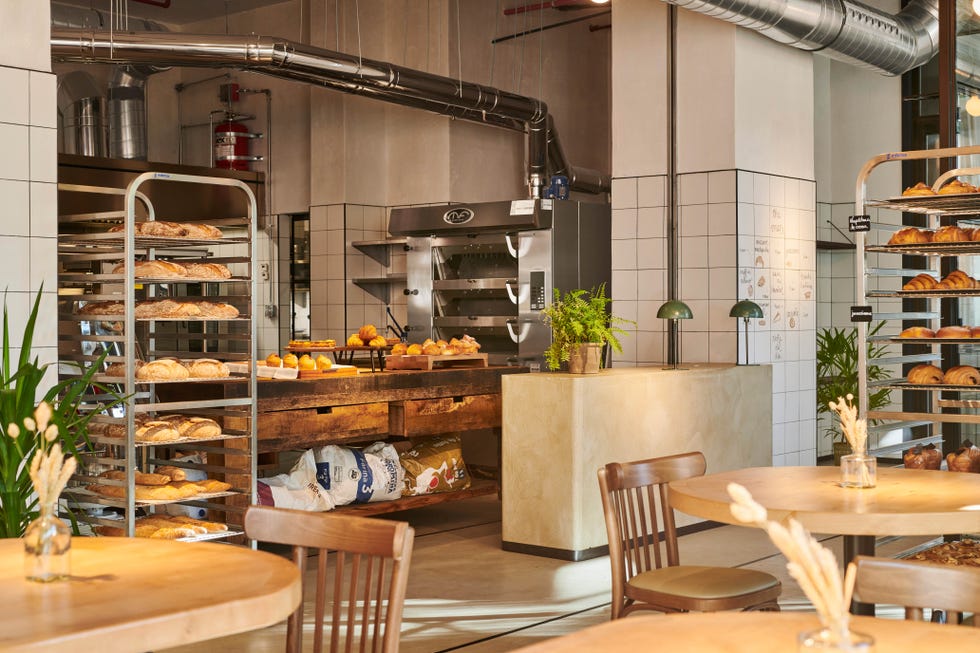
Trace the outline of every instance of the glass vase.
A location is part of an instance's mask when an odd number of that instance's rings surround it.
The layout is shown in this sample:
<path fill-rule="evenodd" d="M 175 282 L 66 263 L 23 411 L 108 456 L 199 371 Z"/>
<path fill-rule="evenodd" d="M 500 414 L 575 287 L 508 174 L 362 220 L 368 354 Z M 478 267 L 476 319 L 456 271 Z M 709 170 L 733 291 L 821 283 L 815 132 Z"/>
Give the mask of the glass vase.
<path fill-rule="evenodd" d="M 840 471 L 842 487 L 861 488 L 872 488 L 876 486 L 876 480 L 877 462 L 875 457 L 869 455 L 865 452 L 856 452 L 841 457 Z"/>
<path fill-rule="evenodd" d="M 838 631 L 828 628 L 822 628 L 817 630 L 801 633 L 798 639 L 798 652 L 803 653 L 814 651 L 839 651 L 857 653 L 875 653 L 875 640 L 869 635 L 852 631 L 846 628 L 842 631 Z"/>
<path fill-rule="evenodd" d="M 25 566 L 25 577 L 29 580 L 39 582 L 50 582 L 67 579 L 70 574 L 70 562 L 71 532 L 68 526 L 54 514 L 53 506 L 42 506 L 40 516 L 27 527 L 24 536 Z"/>

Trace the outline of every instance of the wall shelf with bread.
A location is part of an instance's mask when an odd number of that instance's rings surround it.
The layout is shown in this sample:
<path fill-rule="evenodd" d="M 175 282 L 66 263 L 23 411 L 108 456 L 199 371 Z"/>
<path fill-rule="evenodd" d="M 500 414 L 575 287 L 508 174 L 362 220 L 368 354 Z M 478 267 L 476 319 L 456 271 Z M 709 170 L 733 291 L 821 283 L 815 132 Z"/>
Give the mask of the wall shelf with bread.
<path fill-rule="evenodd" d="M 960 437 L 980 424 L 980 304 L 980 192 L 971 182 L 980 179 L 980 168 L 960 168 L 941 174 L 932 186 L 920 182 L 899 195 L 882 200 L 867 199 L 867 180 L 872 171 L 883 163 L 915 161 L 980 154 L 980 146 L 970 147 L 882 154 L 867 161 L 857 177 L 856 212 L 851 224 L 860 255 L 856 257 L 856 303 L 870 305 L 852 313 L 865 321 L 856 321 L 859 337 L 859 404 L 863 407 L 871 393 L 883 388 L 900 391 L 903 404 L 860 414 L 876 422 L 869 426 L 872 454 L 905 451 L 906 465 L 938 465 L 942 457 L 915 455 L 925 447 L 943 442 L 948 450 L 956 451 Z M 866 370 L 871 363 L 894 370 L 889 378 L 870 382 Z M 867 361 L 867 342 L 890 344 L 884 356 Z M 868 319 L 887 323 L 876 335 L 868 336 Z M 909 213 L 925 216 L 913 219 L 902 218 Z M 897 430 L 902 434 L 901 441 L 894 441 Z"/>
<path fill-rule="evenodd" d="M 95 413 L 90 422 L 90 441 L 68 493 L 74 503 L 74 514 L 96 535 L 198 540 L 243 538 L 242 513 L 254 501 L 256 478 L 256 324 L 255 265 L 253 251 L 257 221 L 257 202 L 250 188 L 236 179 L 149 172 L 134 177 L 125 188 L 59 184 L 59 193 L 70 197 L 73 213 L 59 217 L 58 255 L 59 269 L 59 355 L 62 377 L 74 373 L 68 363 L 104 366 L 94 378 L 126 397 L 120 411 L 103 411 L 97 394 L 87 398 L 86 409 Z M 178 193 L 189 185 L 206 194 L 212 188 L 222 200 L 200 207 L 200 218 L 173 223 L 155 209 L 149 197 L 165 192 Z M 172 392 L 174 387 L 206 383 L 227 386 L 221 397 Z M 79 212 L 89 199 L 95 209 Z"/>

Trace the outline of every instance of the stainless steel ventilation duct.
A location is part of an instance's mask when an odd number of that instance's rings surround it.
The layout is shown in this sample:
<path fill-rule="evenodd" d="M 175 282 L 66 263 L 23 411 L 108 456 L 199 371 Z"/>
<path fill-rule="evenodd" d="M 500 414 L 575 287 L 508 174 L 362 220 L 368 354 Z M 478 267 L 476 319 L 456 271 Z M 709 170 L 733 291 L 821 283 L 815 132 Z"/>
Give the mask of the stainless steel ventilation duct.
<path fill-rule="evenodd" d="M 493 88 L 303 44 L 270 37 L 143 33 L 109 33 L 87 30 L 52 29 L 52 59 L 60 61 L 117 63 L 233 68 L 310 83 L 458 118 L 526 132 L 528 136 L 528 184 L 531 197 L 539 197 L 548 179 L 548 112 L 545 102 Z M 609 177 L 593 171 L 581 171 L 566 165 L 569 179 L 597 179 L 598 183 L 573 185 L 571 189 L 594 193 L 609 191 Z M 564 154 L 559 151 L 557 159 L 564 161 Z"/>
<path fill-rule="evenodd" d="M 872 69 L 887 75 L 898 75 L 928 62 L 938 50 L 938 0 L 912 0 L 897 14 L 893 15 L 852 0 L 664 0 L 672 4 L 754 30 L 774 40 L 803 50 L 818 51 L 833 58 Z"/>

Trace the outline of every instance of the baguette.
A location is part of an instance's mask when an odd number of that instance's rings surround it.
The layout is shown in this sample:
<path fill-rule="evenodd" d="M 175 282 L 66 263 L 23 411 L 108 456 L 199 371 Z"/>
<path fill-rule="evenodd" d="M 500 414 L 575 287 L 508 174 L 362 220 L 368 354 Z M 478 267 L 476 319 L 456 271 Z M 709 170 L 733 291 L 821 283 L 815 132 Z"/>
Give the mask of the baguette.
<path fill-rule="evenodd" d="M 177 481 L 170 483 L 168 487 L 178 492 L 181 498 L 187 498 L 195 496 L 199 494 L 207 492 L 201 481 Z"/>
<path fill-rule="evenodd" d="M 170 480 L 175 481 L 182 481 L 187 480 L 186 472 L 184 469 L 170 465 L 155 466 L 155 473 L 169 477 Z"/>
<path fill-rule="evenodd" d="M 204 492 L 209 493 L 225 492 L 231 489 L 231 484 L 229 483 L 210 478 L 193 482 L 198 486 L 202 487 Z"/>
<path fill-rule="evenodd" d="M 135 482 L 137 485 L 152 486 L 161 486 L 166 485 L 172 481 L 171 476 L 161 473 L 144 473 L 137 470 L 135 473 Z M 100 477 L 115 480 L 126 481 L 126 472 L 123 470 L 111 470 L 101 474 Z"/>

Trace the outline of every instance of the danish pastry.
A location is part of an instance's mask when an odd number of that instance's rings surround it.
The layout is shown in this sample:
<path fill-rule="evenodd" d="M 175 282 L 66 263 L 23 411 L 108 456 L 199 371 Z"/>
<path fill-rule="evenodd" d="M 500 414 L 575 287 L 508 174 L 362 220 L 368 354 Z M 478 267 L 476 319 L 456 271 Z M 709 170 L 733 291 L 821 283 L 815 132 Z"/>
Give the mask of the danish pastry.
<path fill-rule="evenodd" d="M 900 244 L 919 244 L 932 242 L 932 231 L 924 230 L 913 227 L 907 227 L 897 231 L 892 235 L 887 244 L 891 245 Z"/>
<path fill-rule="evenodd" d="M 917 446 L 909 449 L 904 455 L 903 458 L 904 467 L 910 469 L 922 469 L 939 470 L 943 457 L 935 445 L 931 443 L 923 447 Z"/>
<path fill-rule="evenodd" d="M 980 473 L 980 449 L 973 445 L 969 440 L 965 440 L 960 448 L 954 453 L 949 453 L 946 457 L 948 471 Z"/>
<path fill-rule="evenodd" d="M 946 371 L 944 377 L 944 383 L 952 385 L 980 385 L 980 371 L 973 367 L 961 365 L 955 366 Z"/>
<path fill-rule="evenodd" d="M 936 194 L 931 187 L 922 182 L 919 182 L 911 187 L 905 189 L 901 195 L 905 196 L 934 195 Z"/>
<path fill-rule="evenodd" d="M 936 336 L 934 331 L 925 327 L 918 326 L 914 327 L 911 327 L 904 330 L 899 334 L 899 337 L 904 338 L 932 338 Z"/>
<path fill-rule="evenodd" d="M 963 229 L 955 225 L 949 225 L 938 228 L 933 234 L 931 241 L 935 243 L 944 242 L 966 242 L 970 240 L 970 235 Z"/>
<path fill-rule="evenodd" d="M 941 369 L 931 364 L 919 364 L 912 368 L 907 375 L 908 382 L 914 384 L 942 384 L 944 376 Z"/>

